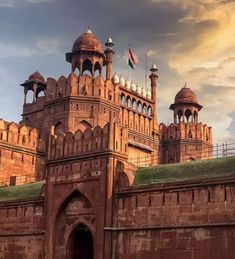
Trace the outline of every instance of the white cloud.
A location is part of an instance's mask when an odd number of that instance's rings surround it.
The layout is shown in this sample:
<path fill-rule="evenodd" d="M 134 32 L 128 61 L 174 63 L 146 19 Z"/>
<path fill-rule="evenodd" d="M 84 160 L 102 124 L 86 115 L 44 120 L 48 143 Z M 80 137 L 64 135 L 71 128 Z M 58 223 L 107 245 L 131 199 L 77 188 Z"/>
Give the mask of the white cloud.
<path fill-rule="evenodd" d="M 49 54 L 54 54 L 58 53 L 59 41 L 58 39 L 52 38 L 42 38 L 34 40 L 36 41 L 36 46 L 41 52 Z"/>
<path fill-rule="evenodd" d="M 33 55 L 34 55 L 35 51 L 30 48 L 13 44 L 9 44 L 1 43 L 0 41 L 0 58 L 17 57 L 29 57 Z"/>
<path fill-rule="evenodd" d="M 53 0 L 1 0 L 0 3 L 0 7 L 10 7 L 10 8 L 23 4 L 32 4 L 45 3 L 49 3 L 55 1 Z"/>
<path fill-rule="evenodd" d="M 9 44 L 1 42 L 0 43 L 0 58 L 18 57 L 27 58 L 32 56 L 48 54 L 56 54 L 60 51 L 58 51 L 59 47 L 59 40 L 55 38 L 52 38 L 48 37 L 50 38 L 45 38 L 35 39 L 35 45 L 26 46 L 22 44 Z"/>

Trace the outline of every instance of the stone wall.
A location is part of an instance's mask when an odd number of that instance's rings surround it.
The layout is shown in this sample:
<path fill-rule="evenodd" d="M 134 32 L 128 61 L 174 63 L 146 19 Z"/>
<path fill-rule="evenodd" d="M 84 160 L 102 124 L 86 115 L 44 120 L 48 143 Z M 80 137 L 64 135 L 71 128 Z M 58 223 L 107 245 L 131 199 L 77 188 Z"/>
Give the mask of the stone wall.
<path fill-rule="evenodd" d="M 37 129 L 14 123 L 9 123 L 0 119 L 0 186 L 16 185 L 30 182 L 34 182 L 36 180 L 40 180 L 44 178 L 45 158 L 45 149 L 44 142 L 39 138 L 39 134 Z"/>
<path fill-rule="evenodd" d="M 42 199 L 32 201 L 24 202 L 5 202 L 0 204 L 0 258 L 5 259 L 11 259 L 15 258 L 20 259 L 41 259 L 45 257 L 43 256 L 44 250 L 44 234 L 45 230 L 44 221 L 44 204 Z"/>
<path fill-rule="evenodd" d="M 116 258 L 144 258 L 146 255 L 149 258 L 175 258 L 196 259 L 202 258 L 208 259 L 212 258 L 225 259 L 235 258 L 235 251 L 232 244 L 235 240 L 235 187 L 234 183 L 224 182 L 221 184 L 192 184 L 170 186 L 170 185 L 143 188 L 136 188 L 130 191 L 125 191 L 119 192 L 115 201 L 115 210 L 114 229 L 107 229 L 107 231 L 112 231 L 115 238 L 114 243 Z"/>

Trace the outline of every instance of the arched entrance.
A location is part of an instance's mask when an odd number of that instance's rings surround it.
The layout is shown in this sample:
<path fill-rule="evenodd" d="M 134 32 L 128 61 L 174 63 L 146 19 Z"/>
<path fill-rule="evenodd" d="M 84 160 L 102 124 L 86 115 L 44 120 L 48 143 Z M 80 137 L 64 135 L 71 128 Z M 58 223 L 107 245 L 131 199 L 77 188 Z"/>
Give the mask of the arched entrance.
<path fill-rule="evenodd" d="M 93 240 L 92 235 L 90 231 L 85 225 L 81 224 L 79 224 L 72 232 L 69 239 L 68 244 L 68 254 L 69 254 L 68 258 L 71 259 L 93 259 Z"/>

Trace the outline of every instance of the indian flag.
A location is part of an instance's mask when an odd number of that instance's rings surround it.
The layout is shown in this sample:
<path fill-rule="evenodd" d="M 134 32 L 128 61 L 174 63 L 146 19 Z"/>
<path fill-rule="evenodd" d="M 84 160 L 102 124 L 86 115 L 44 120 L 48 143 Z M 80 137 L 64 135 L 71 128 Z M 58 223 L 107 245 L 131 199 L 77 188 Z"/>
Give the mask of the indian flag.
<path fill-rule="evenodd" d="M 128 65 L 134 70 L 136 63 L 135 57 L 134 56 L 130 48 L 129 49 L 129 54 Z"/>

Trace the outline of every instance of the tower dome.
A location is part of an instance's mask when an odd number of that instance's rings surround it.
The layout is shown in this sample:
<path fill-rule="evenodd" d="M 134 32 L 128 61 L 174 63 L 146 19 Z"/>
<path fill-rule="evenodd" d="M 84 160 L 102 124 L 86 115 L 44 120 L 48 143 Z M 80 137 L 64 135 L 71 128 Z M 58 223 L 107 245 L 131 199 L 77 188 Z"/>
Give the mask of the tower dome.
<path fill-rule="evenodd" d="M 75 52 L 83 50 L 93 51 L 101 53 L 103 53 L 103 47 L 101 41 L 92 33 L 90 29 L 88 29 L 88 30 L 76 39 L 73 45 L 72 52 Z"/>
<path fill-rule="evenodd" d="M 73 72 L 78 68 L 80 75 L 83 75 L 85 71 L 89 71 L 92 77 L 94 77 L 97 70 L 99 71 L 99 75 L 103 74 L 102 73 L 103 66 L 105 65 L 105 57 L 102 44 L 100 40 L 93 34 L 89 28 L 88 29 L 88 30 L 76 39 L 73 45 L 72 50 L 71 52 L 66 53 L 66 61 L 70 63 L 71 63 L 72 72 Z"/>
<path fill-rule="evenodd" d="M 185 82 L 185 86 L 177 93 L 175 97 L 174 102 L 175 103 L 171 104 L 170 109 L 174 110 L 175 107 L 181 105 L 188 105 L 195 106 L 200 110 L 202 107 L 198 102 L 196 95 L 189 87 L 188 88 Z"/>
<path fill-rule="evenodd" d="M 34 72 L 34 73 L 29 76 L 28 80 L 25 80 L 28 82 L 33 81 L 41 83 L 43 83 L 44 85 L 45 81 L 44 77 L 41 75 L 42 74 L 37 71 Z"/>
<path fill-rule="evenodd" d="M 174 123 L 182 122 L 193 123 L 198 123 L 198 113 L 202 108 L 202 107 L 198 102 L 196 95 L 189 87 L 188 88 L 186 82 L 184 86 L 176 95 L 175 98 L 174 103 L 170 105 L 170 109 L 174 111 Z"/>
<path fill-rule="evenodd" d="M 176 94 L 175 99 L 175 103 L 198 103 L 197 98 L 194 92 L 188 87 L 184 87 Z"/>

